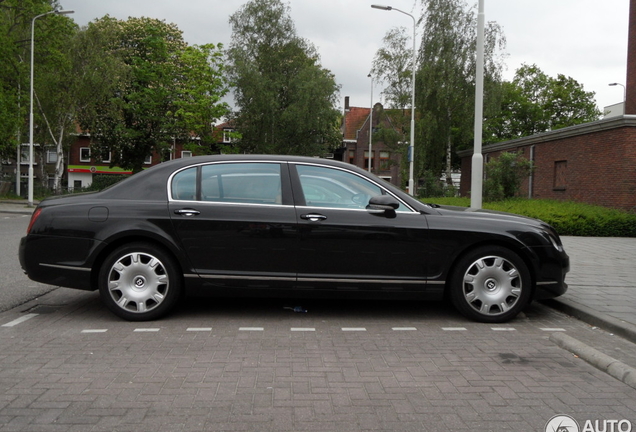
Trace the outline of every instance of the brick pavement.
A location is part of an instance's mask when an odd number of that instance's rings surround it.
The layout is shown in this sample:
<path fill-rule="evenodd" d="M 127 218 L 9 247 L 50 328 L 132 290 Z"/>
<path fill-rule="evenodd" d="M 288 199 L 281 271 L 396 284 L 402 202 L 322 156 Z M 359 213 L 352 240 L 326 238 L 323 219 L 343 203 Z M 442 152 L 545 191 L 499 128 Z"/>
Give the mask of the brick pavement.
<path fill-rule="evenodd" d="M 298 314 L 285 310 L 279 301 L 199 300 L 188 301 L 169 319 L 147 323 L 131 323 L 118 320 L 101 305 L 96 294 L 60 289 L 25 307 L 0 314 L 0 325 L 20 316 L 33 305 L 58 305 L 51 310 L 13 327 L 0 327 L 0 431 L 305 431 L 539 431 L 554 414 L 566 413 L 580 420 L 627 419 L 636 425 L 636 391 L 568 353 L 547 340 L 552 331 L 563 331 L 582 340 L 607 339 L 608 334 L 538 304 L 518 319 L 506 325 L 488 325 L 468 322 L 446 306 L 377 302 L 303 302 L 309 313 Z"/>
<path fill-rule="evenodd" d="M 303 304 L 310 313 L 294 314 L 271 302 L 211 301 L 186 303 L 172 318 L 154 323 L 126 323 L 115 318 L 102 307 L 96 294 L 60 289 L 18 309 L 0 313 L 0 327 L 34 306 L 40 315 L 14 326 L 0 328 L 0 431 L 180 431 L 291 430 L 334 431 L 344 430 L 447 431 L 541 430 L 554 414 L 568 414 L 579 420 L 627 419 L 636 426 L 636 391 L 548 341 L 550 332 L 562 331 L 636 368 L 636 346 L 607 331 L 566 316 L 538 304 L 506 326 L 490 326 L 467 322 L 452 310 L 438 305 L 420 305 L 355 302 Z M 627 324 L 634 323 L 636 239 L 563 238 L 573 264 L 564 301 Z M 43 313 L 42 305 L 50 305 L 50 313 Z"/>

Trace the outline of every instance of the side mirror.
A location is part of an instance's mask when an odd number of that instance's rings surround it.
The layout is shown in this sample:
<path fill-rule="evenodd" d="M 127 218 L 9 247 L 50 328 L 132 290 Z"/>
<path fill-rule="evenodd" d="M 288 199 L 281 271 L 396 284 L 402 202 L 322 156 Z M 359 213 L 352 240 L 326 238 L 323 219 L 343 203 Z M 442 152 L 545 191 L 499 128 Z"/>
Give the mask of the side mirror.
<path fill-rule="evenodd" d="M 393 197 L 389 195 L 378 195 L 370 198 L 369 203 L 366 208 L 369 213 L 379 215 L 383 215 L 389 218 L 393 218 L 396 216 L 395 211 L 400 205 L 398 201 Z"/>

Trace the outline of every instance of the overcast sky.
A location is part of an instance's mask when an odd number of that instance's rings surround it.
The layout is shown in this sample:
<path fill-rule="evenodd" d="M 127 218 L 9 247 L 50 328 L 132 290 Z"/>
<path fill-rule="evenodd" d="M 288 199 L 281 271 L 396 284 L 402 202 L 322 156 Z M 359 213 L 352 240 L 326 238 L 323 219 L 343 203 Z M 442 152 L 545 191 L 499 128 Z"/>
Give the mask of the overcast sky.
<path fill-rule="evenodd" d="M 522 63 L 535 64 L 551 77 L 560 73 L 573 78 L 583 85 L 586 91 L 594 92 L 599 109 L 623 101 L 623 86 L 608 87 L 609 83 L 617 82 L 625 85 L 626 75 L 627 41 L 629 0 L 484 0 L 486 21 L 495 21 L 502 26 L 507 40 L 505 79 L 510 80 Z M 383 37 L 392 27 L 403 26 L 412 31 L 412 19 L 398 12 L 372 9 L 371 4 L 389 5 L 415 15 L 420 16 L 420 1 L 411 0 L 290 0 L 291 16 L 295 23 L 298 35 L 309 40 L 318 48 L 323 66 L 332 71 L 341 87 L 341 109 L 345 95 L 351 97 L 351 106 L 369 106 L 371 94 L 371 83 L 368 75 L 375 52 L 381 47 Z M 246 1 L 235 0 L 59 0 L 63 8 L 76 11 L 71 17 L 81 26 L 107 14 L 120 19 L 145 16 L 176 23 L 183 32 L 185 40 L 190 44 L 221 43 L 228 47 L 232 32 L 227 19 Z M 378 102 L 381 87 L 374 86 L 374 102 Z M 468 4 L 477 5 L 477 0 L 468 0 Z"/>

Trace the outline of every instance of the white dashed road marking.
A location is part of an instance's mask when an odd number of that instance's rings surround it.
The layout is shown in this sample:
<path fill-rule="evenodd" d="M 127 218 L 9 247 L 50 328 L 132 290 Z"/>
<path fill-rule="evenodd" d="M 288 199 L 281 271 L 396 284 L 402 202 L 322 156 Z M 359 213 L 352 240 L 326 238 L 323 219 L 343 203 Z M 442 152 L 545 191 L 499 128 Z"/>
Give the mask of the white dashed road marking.
<path fill-rule="evenodd" d="M 30 313 L 3 325 L 1 326 L 4 327 L 13 327 L 30 319 L 36 317 L 34 316 L 38 316 L 38 314 L 32 313 Z"/>

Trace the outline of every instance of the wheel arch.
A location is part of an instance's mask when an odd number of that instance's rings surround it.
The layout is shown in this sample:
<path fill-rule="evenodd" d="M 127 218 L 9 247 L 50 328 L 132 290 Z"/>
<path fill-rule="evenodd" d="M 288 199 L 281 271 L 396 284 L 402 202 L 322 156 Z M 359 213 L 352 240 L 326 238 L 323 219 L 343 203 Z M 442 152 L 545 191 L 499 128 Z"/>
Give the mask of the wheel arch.
<path fill-rule="evenodd" d="M 178 253 L 179 249 L 176 245 L 160 236 L 152 235 L 146 232 L 142 233 L 138 232 L 127 232 L 120 235 L 108 241 L 104 242 L 105 246 L 97 254 L 91 266 L 91 286 L 97 287 L 99 273 L 103 263 L 110 254 L 115 250 L 125 245 L 133 243 L 144 243 L 155 246 L 162 249 L 171 256 L 178 267 L 177 272 L 183 284 L 185 281 L 184 274 L 184 270 L 188 264 L 183 262 Z"/>
<path fill-rule="evenodd" d="M 536 291 L 536 286 L 538 266 L 538 260 L 533 254 L 529 248 L 519 242 L 501 239 L 493 239 L 495 240 L 482 241 L 474 243 L 468 246 L 455 256 L 451 264 L 448 268 L 448 274 L 446 275 L 444 289 L 444 297 L 448 298 L 450 290 L 452 275 L 460 261 L 467 255 L 478 249 L 485 247 L 491 247 L 495 246 L 505 248 L 516 254 L 524 263 L 530 272 L 531 288 L 531 298 L 534 298 Z"/>

